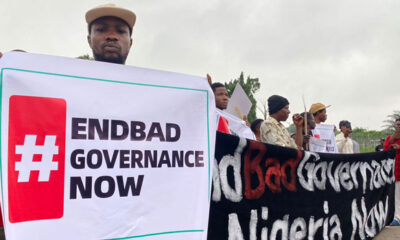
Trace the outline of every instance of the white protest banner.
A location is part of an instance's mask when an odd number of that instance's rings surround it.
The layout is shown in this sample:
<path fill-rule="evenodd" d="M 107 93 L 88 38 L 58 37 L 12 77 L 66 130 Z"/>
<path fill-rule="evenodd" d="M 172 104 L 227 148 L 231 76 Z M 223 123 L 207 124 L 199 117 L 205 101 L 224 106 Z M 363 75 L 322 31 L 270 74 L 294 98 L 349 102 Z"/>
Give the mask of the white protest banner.
<path fill-rule="evenodd" d="M 215 112 L 213 95 L 205 78 L 173 73 L 99 62 L 14 52 L 5 54 L 0 60 L 1 76 L 1 178 L 2 210 L 7 240 L 28 239 L 121 239 L 206 240 L 207 229 L 215 135 Z"/>
<path fill-rule="evenodd" d="M 314 130 L 312 131 L 314 137 L 324 141 L 326 142 L 326 150 L 324 151 L 320 151 L 318 152 L 338 153 L 338 149 L 337 149 L 335 136 L 334 129 L 334 125 L 322 124 L 316 124 L 316 126 Z"/>
<path fill-rule="evenodd" d="M 235 88 L 229 100 L 229 102 L 226 111 L 231 114 L 240 118 L 241 118 L 238 113 L 236 109 L 236 108 L 246 117 L 252 107 L 252 103 L 240 84 L 236 84 Z"/>

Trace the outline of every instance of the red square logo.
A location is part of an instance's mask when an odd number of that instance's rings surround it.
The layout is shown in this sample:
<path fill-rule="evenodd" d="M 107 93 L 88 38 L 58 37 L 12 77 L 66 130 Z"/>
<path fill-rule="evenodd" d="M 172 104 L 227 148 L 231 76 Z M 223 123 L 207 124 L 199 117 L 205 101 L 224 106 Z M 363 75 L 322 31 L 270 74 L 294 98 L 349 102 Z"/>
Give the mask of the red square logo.
<path fill-rule="evenodd" d="M 9 108 L 8 157 L 8 184 L 9 218 L 10 222 L 14 223 L 28 221 L 48 219 L 56 219 L 63 217 L 64 195 L 65 156 L 66 103 L 64 99 L 40 97 L 20 96 L 11 96 Z"/>

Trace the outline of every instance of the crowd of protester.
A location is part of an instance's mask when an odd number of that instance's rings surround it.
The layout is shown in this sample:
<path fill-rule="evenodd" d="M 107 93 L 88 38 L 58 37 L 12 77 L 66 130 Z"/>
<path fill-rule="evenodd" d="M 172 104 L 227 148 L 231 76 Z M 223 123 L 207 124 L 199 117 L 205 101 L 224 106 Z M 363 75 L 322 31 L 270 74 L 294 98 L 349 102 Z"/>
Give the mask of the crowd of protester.
<path fill-rule="evenodd" d="M 289 105 L 289 101 L 284 97 L 277 95 L 273 95 L 268 98 L 268 109 L 269 115 L 266 120 L 256 119 L 251 123 L 250 127 L 255 136 L 255 140 L 270 144 L 302 150 L 309 150 L 309 142 L 313 135 L 313 129 L 319 124 L 323 124 L 327 119 L 326 109 L 330 106 L 326 106 L 321 103 L 312 104 L 308 112 L 304 112 L 300 114 L 293 114 L 292 121 L 296 128 L 296 132 L 291 135 L 287 129 L 282 123 L 288 119 L 290 114 Z M 385 139 L 381 139 L 381 143 L 376 147 L 376 151 L 386 151 L 392 149 L 396 150 L 395 171 L 395 212 L 393 221 L 390 225 L 395 226 L 400 226 L 400 118 L 395 120 L 394 127 L 396 131 Z M 355 140 L 351 138 L 352 129 L 351 124 L 348 120 L 341 120 L 339 124 L 340 133 L 336 135 L 336 142 L 338 153 L 349 154 L 360 153 L 360 149 L 359 145 Z M 221 106 L 220 99 L 216 93 L 215 88 L 213 88 L 216 98 L 216 107 Z M 229 100 L 226 95 L 223 100 L 227 106 Z M 227 130 L 229 128 L 229 123 L 225 122 Z M 224 84 L 218 83 L 220 87 Z M 334 131 L 336 131 L 336 127 L 333 127 Z"/>

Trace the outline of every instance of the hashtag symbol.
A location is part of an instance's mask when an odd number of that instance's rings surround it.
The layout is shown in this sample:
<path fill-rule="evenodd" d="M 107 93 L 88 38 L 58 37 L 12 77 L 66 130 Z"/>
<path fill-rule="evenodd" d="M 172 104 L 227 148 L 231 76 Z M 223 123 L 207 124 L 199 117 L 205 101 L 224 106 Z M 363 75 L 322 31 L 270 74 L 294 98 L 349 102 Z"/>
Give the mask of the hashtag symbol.
<path fill-rule="evenodd" d="M 21 161 L 15 163 L 15 170 L 19 172 L 18 177 L 18 182 L 29 182 L 30 175 L 31 171 L 39 171 L 38 182 L 48 182 L 50 177 L 50 172 L 58 169 L 58 162 L 53 162 L 52 160 L 54 155 L 58 154 L 58 146 L 55 145 L 56 140 L 56 136 L 49 135 L 45 136 L 45 140 L 44 145 L 36 145 L 36 135 L 25 135 L 24 144 L 22 145 L 16 145 L 15 154 L 22 154 Z M 33 156 L 39 154 L 42 156 L 41 161 L 33 161 Z"/>

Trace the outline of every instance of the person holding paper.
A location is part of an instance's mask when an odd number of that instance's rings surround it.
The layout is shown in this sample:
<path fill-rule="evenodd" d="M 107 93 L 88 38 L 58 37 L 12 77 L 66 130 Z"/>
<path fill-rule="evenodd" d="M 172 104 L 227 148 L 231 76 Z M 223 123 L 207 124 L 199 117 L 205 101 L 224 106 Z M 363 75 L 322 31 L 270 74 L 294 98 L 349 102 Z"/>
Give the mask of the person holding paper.
<path fill-rule="evenodd" d="M 293 121 L 296 127 L 296 139 L 291 138 L 290 134 L 281 122 L 287 120 L 289 116 L 290 112 L 289 107 L 289 101 L 285 98 L 278 95 L 274 95 L 268 98 L 268 105 L 269 117 L 262 123 L 260 128 L 261 132 L 261 141 L 266 143 L 299 149 L 302 149 L 303 141 L 302 132 L 303 118 L 298 114 L 293 114 Z"/>
<path fill-rule="evenodd" d="M 320 124 L 325 122 L 327 119 L 326 108 L 330 107 L 330 105 L 326 106 L 324 104 L 320 103 L 315 103 L 311 105 L 309 112 L 312 114 L 313 114 L 315 121 L 316 124 Z"/>
<path fill-rule="evenodd" d="M 313 131 L 313 135 L 316 139 L 314 139 L 310 149 L 311 151 L 324 152 L 336 153 L 338 152 L 336 143 L 336 139 L 335 135 L 336 127 L 333 125 L 323 124 L 327 121 L 327 116 L 326 109 L 331 105 L 325 105 L 321 103 L 313 103 L 310 108 L 309 111 L 314 117 L 316 125 L 315 129 Z M 317 139 L 322 140 L 325 141 L 325 150 L 323 147 L 323 143 L 316 140 Z"/>

